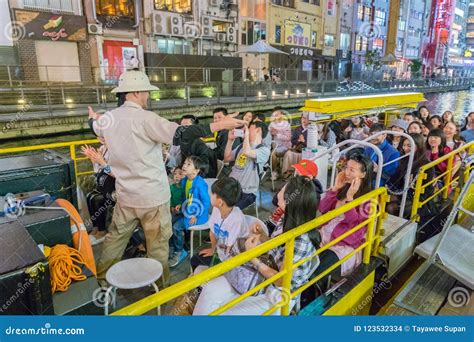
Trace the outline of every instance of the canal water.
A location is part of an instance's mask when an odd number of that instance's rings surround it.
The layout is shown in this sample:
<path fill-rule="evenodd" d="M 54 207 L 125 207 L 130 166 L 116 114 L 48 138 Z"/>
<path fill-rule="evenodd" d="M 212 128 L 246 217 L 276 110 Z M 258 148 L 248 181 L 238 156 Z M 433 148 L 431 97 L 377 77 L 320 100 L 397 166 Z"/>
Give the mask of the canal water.
<path fill-rule="evenodd" d="M 460 125 L 464 125 L 465 118 L 469 112 L 474 111 L 474 89 L 454 92 L 434 93 L 426 94 L 425 97 L 427 101 L 425 104 L 430 110 L 432 114 L 436 114 L 441 116 L 444 111 L 449 110 L 453 112 L 455 116 L 455 121 Z M 44 144 L 56 142 L 63 142 L 88 139 L 94 138 L 93 134 L 86 132 L 82 133 L 74 133 L 55 136 L 36 137 L 34 138 L 10 141 L 0 143 L 0 147 L 4 148 L 9 147 L 24 146 Z"/>

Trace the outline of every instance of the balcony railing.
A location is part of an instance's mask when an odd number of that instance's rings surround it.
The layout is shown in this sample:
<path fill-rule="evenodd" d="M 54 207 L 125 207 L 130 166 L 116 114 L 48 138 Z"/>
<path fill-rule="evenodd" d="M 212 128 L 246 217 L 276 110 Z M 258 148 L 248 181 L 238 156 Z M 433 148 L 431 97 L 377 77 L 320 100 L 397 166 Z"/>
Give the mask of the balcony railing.
<path fill-rule="evenodd" d="M 30 9 L 44 11 L 48 11 L 66 13 L 74 14 L 74 9 L 73 2 L 74 0 L 23 0 L 24 8 L 26 9 Z"/>

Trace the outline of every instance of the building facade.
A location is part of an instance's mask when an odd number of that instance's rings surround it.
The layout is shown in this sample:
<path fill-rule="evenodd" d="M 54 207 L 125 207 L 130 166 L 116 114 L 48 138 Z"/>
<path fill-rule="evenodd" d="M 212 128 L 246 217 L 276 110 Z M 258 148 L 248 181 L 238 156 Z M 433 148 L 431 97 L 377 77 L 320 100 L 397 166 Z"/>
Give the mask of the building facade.
<path fill-rule="evenodd" d="M 83 13 L 82 0 L 68 0 L 51 2 L 43 0 L 9 0 L 9 6 L 12 19 L 15 23 L 15 29 L 14 44 L 18 52 L 19 61 L 22 66 L 20 71 L 22 79 L 35 82 L 92 82 L 90 55 L 87 48 L 87 30 L 86 21 Z"/>
<path fill-rule="evenodd" d="M 386 46 L 388 31 L 388 21 L 390 13 L 390 1 L 382 0 L 362 0 L 354 3 L 353 14 L 353 36 L 351 40 L 352 59 L 354 71 L 361 71 L 365 69 L 365 56 L 368 51 L 377 51 L 380 56 L 384 56 L 386 51 Z"/>
<path fill-rule="evenodd" d="M 282 50 L 288 55 L 276 54 L 269 55 L 269 66 L 286 73 L 286 79 L 292 80 L 303 79 L 301 80 L 320 78 L 327 70 L 327 66 L 334 62 L 335 52 L 333 56 L 324 56 L 323 51 L 326 43 L 328 48 L 335 48 L 336 42 L 336 32 L 325 37 L 323 11 L 325 4 L 325 0 L 308 0 L 304 1 L 296 0 L 274 0 L 268 2 L 267 13 L 267 42 L 276 48 Z M 334 5 L 336 2 L 330 2 Z"/>
<path fill-rule="evenodd" d="M 469 50 L 468 56 L 470 57 L 474 56 L 474 0 L 471 0 L 469 4 L 468 15 L 466 29 L 466 46 L 467 50 Z"/>

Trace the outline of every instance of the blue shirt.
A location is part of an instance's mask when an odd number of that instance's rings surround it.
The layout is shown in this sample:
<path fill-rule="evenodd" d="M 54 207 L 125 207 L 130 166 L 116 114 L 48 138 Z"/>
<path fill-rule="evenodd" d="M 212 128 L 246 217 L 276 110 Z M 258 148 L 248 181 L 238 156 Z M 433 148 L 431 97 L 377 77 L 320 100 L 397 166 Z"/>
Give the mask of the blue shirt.
<path fill-rule="evenodd" d="M 381 151 L 383 156 L 383 164 L 387 164 L 387 163 L 396 159 L 400 157 L 400 152 L 395 148 L 385 139 L 378 147 Z M 382 172 L 382 176 L 380 185 L 384 186 L 386 182 L 390 177 L 390 176 L 394 175 L 397 170 L 399 164 L 398 160 L 383 167 Z M 374 163 L 378 163 L 378 157 L 375 151 L 371 147 L 366 147 L 363 155 L 369 156 Z"/>
<path fill-rule="evenodd" d="M 460 133 L 460 136 L 464 138 L 466 141 L 468 143 L 472 141 L 474 141 L 474 129 L 466 129 Z"/>

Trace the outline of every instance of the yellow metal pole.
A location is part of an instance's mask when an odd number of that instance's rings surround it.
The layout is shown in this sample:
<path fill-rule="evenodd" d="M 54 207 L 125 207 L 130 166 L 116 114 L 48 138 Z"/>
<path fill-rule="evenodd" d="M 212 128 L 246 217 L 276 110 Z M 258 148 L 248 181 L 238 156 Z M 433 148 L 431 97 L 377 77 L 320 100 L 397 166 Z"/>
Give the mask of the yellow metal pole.
<path fill-rule="evenodd" d="M 380 239 L 384 232 L 383 229 L 383 220 L 387 218 L 387 213 L 385 212 L 386 204 L 389 200 L 389 195 L 386 193 L 379 195 L 380 200 L 379 203 L 379 211 L 381 214 L 377 221 L 376 231 L 375 233 L 374 250 L 373 254 L 377 255 L 379 253 Z"/>
<path fill-rule="evenodd" d="M 411 219 L 414 219 L 417 214 L 419 207 L 420 201 L 420 197 L 423 192 L 422 189 L 423 181 L 427 176 L 424 169 L 420 168 L 418 177 L 416 183 L 415 187 L 415 191 L 413 200 L 411 216 Z M 417 217 L 416 219 L 417 223 L 419 221 L 419 217 Z"/>
<path fill-rule="evenodd" d="M 70 156 L 73 161 L 74 165 L 74 169 L 76 185 L 78 184 L 78 174 L 77 165 L 76 156 L 75 145 L 71 144 L 70 147 Z"/>
<path fill-rule="evenodd" d="M 370 222 L 368 223 L 367 228 L 367 234 L 366 236 L 367 246 L 364 250 L 363 257 L 363 263 L 367 264 L 370 262 L 371 252 L 374 235 L 375 226 L 375 222 L 377 207 L 377 203 L 376 198 L 375 198 L 370 201 L 369 218 L 372 218 Z"/>
<path fill-rule="evenodd" d="M 451 155 L 448 159 L 447 170 L 448 171 L 446 175 L 445 176 L 445 184 L 446 188 L 443 192 L 443 199 L 447 199 L 448 198 L 449 190 L 451 182 L 452 172 L 453 167 L 453 163 L 455 155 Z"/>
<path fill-rule="evenodd" d="M 286 272 L 282 280 L 282 300 L 284 304 L 282 307 L 281 312 L 282 315 L 288 316 L 290 311 L 289 307 L 290 303 L 291 295 L 291 283 L 293 272 L 293 264 L 294 248 L 294 244 L 295 238 L 291 238 L 290 240 L 286 242 L 285 246 L 284 269 Z"/>

